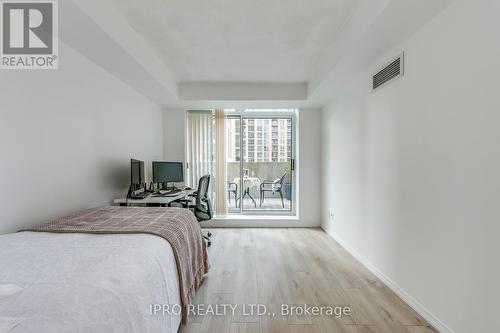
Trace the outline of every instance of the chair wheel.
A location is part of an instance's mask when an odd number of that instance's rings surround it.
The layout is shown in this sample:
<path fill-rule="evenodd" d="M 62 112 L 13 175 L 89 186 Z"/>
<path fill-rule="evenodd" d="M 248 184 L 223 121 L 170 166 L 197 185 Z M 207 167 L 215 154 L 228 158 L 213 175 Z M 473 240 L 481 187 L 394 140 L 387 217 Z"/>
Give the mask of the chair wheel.
<path fill-rule="evenodd" d="M 211 242 L 209 240 L 207 243 L 207 247 L 210 247 L 211 246 Z"/>
<path fill-rule="evenodd" d="M 213 235 L 211 234 L 213 233 L 209 232 L 207 233 L 208 237 L 211 237 Z"/>

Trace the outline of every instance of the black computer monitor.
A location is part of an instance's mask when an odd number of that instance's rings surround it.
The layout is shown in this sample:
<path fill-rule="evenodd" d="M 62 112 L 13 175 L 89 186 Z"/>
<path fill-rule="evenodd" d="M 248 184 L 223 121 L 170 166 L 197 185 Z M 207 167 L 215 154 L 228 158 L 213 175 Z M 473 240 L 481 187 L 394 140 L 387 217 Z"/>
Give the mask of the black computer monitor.
<path fill-rule="evenodd" d="M 131 185 L 136 188 L 142 186 L 145 182 L 145 173 L 144 162 L 139 160 L 131 159 Z"/>
<path fill-rule="evenodd" d="M 183 162 L 152 162 L 153 176 L 153 182 L 156 183 L 180 182 L 184 182 L 183 175 L 184 175 L 183 168 Z"/>

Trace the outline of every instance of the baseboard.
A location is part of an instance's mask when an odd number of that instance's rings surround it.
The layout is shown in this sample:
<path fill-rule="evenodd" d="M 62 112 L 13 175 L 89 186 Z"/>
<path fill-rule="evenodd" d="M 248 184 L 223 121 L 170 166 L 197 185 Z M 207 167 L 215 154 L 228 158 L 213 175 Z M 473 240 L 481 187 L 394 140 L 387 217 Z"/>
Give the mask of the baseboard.
<path fill-rule="evenodd" d="M 376 276 L 389 288 L 413 309 L 419 314 L 430 324 L 437 330 L 442 333 L 456 333 L 410 295 L 405 291 L 403 289 L 374 266 L 341 238 L 336 234 L 324 231 L 335 240 L 355 258 Z"/>
<path fill-rule="evenodd" d="M 297 216 L 281 216 L 277 215 L 273 216 L 245 215 L 229 215 L 231 216 L 220 217 L 216 216 L 212 220 L 201 223 L 202 227 L 207 228 L 306 228 L 313 227 L 317 228 L 320 227 L 318 223 L 314 223 L 309 219 L 302 219 Z"/>

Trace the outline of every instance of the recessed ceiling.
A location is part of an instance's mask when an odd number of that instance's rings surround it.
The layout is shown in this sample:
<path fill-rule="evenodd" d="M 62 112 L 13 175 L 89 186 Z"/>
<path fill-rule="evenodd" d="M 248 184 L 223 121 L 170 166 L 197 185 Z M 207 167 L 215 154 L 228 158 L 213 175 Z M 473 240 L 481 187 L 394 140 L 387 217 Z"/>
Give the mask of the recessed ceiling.
<path fill-rule="evenodd" d="M 113 4 L 124 16 L 132 27 L 147 43 L 178 81 L 233 82 L 308 82 L 328 46 L 332 45 L 351 15 L 357 0 L 211 0 L 113 0 Z"/>

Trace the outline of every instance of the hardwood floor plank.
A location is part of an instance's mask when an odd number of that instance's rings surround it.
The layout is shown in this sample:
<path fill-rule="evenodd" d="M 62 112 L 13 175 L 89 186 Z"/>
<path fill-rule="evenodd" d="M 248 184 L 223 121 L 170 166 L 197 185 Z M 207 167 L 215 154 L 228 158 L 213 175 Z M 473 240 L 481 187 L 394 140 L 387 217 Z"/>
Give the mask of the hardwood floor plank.
<path fill-rule="evenodd" d="M 203 328 L 201 323 L 193 322 L 189 322 L 189 324 L 184 326 L 181 326 L 179 330 L 179 333 L 202 333 L 202 330 Z"/>
<path fill-rule="evenodd" d="M 316 325 L 298 325 L 290 324 L 288 328 L 289 329 L 288 332 L 293 333 L 320 333 L 320 331 Z"/>
<path fill-rule="evenodd" d="M 291 303 L 292 299 L 290 295 L 289 284 L 289 280 L 285 268 L 286 254 L 283 252 L 286 246 L 283 240 L 280 239 L 279 232 L 274 232 L 267 229 L 258 229 L 255 243 L 257 247 L 258 259 L 256 263 L 257 271 L 258 301 L 264 304 L 272 304 Z"/>
<path fill-rule="evenodd" d="M 238 246 L 234 253 L 235 260 L 237 261 L 237 266 L 236 281 L 238 285 L 234 294 L 234 301 L 238 306 L 235 315 L 232 319 L 233 322 L 238 323 L 258 323 L 259 319 L 257 315 L 250 315 L 243 313 L 244 308 L 243 307 L 244 304 L 258 304 L 257 277 L 257 250 L 255 246 L 255 239 L 253 230 L 250 230 L 242 234 L 238 242 Z"/>
<path fill-rule="evenodd" d="M 405 332 L 410 333 L 438 333 L 438 331 L 433 328 L 429 326 L 404 326 Z"/>
<path fill-rule="evenodd" d="M 235 315 L 217 316 L 199 316 L 191 319 L 188 325 L 180 329 L 180 333 L 258 333 L 274 333 L 296 332 L 315 333 L 423 333 L 436 332 L 427 322 L 398 297 L 336 242 L 320 229 L 212 229 L 213 243 L 209 250 L 211 265 L 210 271 L 194 300 L 194 304 L 237 304 Z M 282 303 L 290 306 L 305 305 L 350 307 L 353 314 L 339 318 L 333 316 L 307 316 L 301 315 L 281 316 Z M 269 312 L 277 315 L 251 316 L 242 313 L 243 305 L 265 303 Z"/>
<path fill-rule="evenodd" d="M 259 323 L 232 323 L 230 333 L 260 333 L 260 327 Z"/>
<path fill-rule="evenodd" d="M 402 325 L 425 326 L 429 325 L 427 321 L 422 317 L 415 312 L 412 308 L 405 303 L 393 292 L 389 288 L 385 287 L 379 288 L 369 288 L 369 292 L 371 293 L 373 299 L 376 299 L 377 301 L 384 310 L 387 313 L 394 317 L 396 321 Z"/>
<path fill-rule="evenodd" d="M 231 329 L 232 325 L 231 321 L 232 317 L 229 312 L 224 315 L 207 315 L 203 316 L 202 327 L 202 332 L 205 333 L 217 332 L 220 333 L 229 333 Z M 209 299 L 208 304 L 214 306 L 220 304 L 229 304 L 234 303 L 233 300 L 234 296 L 230 293 L 213 293 Z"/>
<path fill-rule="evenodd" d="M 356 333 L 384 333 L 385 331 L 381 329 L 374 325 L 352 325 L 352 326 Z"/>

